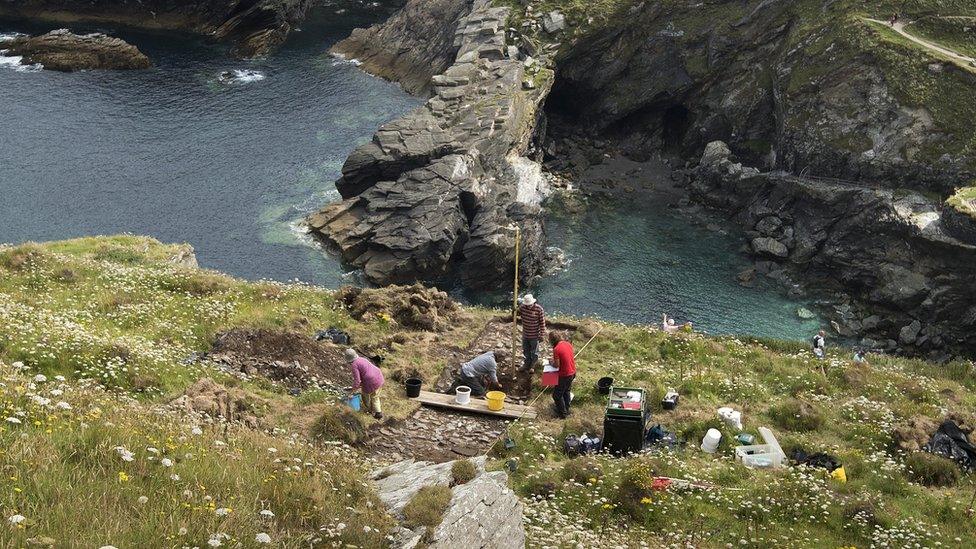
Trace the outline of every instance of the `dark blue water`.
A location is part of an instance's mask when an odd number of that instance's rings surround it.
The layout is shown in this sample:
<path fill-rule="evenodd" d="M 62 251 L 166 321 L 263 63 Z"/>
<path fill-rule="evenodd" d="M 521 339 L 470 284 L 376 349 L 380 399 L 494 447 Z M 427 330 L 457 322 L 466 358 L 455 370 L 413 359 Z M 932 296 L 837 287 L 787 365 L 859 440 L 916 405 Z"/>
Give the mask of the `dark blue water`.
<path fill-rule="evenodd" d="M 188 242 L 195 247 L 201 265 L 248 278 L 295 279 L 337 285 L 343 272 L 335 261 L 301 239 L 290 226 L 307 212 L 337 197 L 334 184 L 346 155 L 358 144 L 369 139 L 377 127 L 421 103 L 393 84 L 365 74 L 350 63 L 339 62 L 325 54 L 328 46 L 383 14 L 361 11 L 352 15 L 321 11 L 292 35 L 286 45 L 265 60 L 241 61 L 231 58 L 224 47 L 210 45 L 199 37 L 71 27 L 74 31 L 105 30 L 133 42 L 155 62 L 153 70 L 130 72 L 95 71 L 66 74 L 49 71 L 21 72 L 0 65 L 0 242 L 40 241 L 96 234 L 130 233 L 147 234 L 167 242 Z M 258 70 L 265 79 L 248 83 L 221 84 L 216 77 L 223 71 L 237 69 Z M 49 28 L 0 23 L 0 32 L 45 32 Z"/>
<path fill-rule="evenodd" d="M 40 241 L 125 232 L 151 235 L 165 242 L 189 242 L 196 250 L 200 265 L 250 279 L 300 280 L 331 286 L 357 280 L 294 227 L 307 213 L 338 197 L 334 185 L 345 157 L 356 145 L 368 140 L 377 127 L 420 104 L 397 86 L 366 74 L 349 63 L 336 61 L 325 53 L 331 44 L 385 14 L 361 9 L 357 12 L 319 11 L 279 50 L 264 60 L 235 61 L 224 48 L 192 36 L 138 33 L 123 29 L 74 27 L 75 32 L 99 30 L 118 35 L 139 46 L 155 62 L 152 70 L 133 72 L 22 72 L 0 65 L 0 242 Z M 795 313 L 798 304 L 770 287 L 741 288 L 734 277 L 745 265 L 735 239 L 701 229 L 674 215 L 659 203 L 610 202 L 596 204 L 580 215 L 554 209 L 548 235 L 572 260 L 568 267 L 532 288 L 550 310 L 628 322 L 658 322 L 663 311 L 711 332 L 806 338 L 817 323 L 800 321 Z M 256 70 L 264 79 L 224 84 L 217 76 L 228 70 Z M 0 22 L 0 32 L 42 33 L 53 27 Z M 470 296 L 475 301 L 492 302 L 487 296 Z"/>

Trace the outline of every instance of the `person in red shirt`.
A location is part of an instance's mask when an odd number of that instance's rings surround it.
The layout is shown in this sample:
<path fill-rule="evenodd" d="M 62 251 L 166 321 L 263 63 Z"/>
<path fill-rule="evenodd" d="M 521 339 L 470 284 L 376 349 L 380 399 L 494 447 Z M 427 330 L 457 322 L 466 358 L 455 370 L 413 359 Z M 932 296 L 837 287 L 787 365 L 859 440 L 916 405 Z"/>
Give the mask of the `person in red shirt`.
<path fill-rule="evenodd" d="M 549 341 L 553 348 L 553 363 L 559 370 L 559 378 L 558 383 L 554 389 L 553 396 L 557 415 L 561 418 L 565 418 L 570 414 L 571 394 L 571 388 L 576 372 L 574 350 L 571 343 L 563 337 L 561 333 L 554 331 L 549 332 Z"/>

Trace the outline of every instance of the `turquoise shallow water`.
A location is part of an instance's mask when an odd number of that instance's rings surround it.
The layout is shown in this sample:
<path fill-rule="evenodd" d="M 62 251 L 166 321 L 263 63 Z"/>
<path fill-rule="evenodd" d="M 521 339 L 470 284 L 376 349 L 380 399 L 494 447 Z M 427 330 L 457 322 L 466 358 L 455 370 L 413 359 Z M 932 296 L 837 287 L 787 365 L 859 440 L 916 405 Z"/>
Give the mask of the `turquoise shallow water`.
<path fill-rule="evenodd" d="M 660 323 L 662 312 L 674 317 L 680 322 L 691 321 L 697 330 L 715 334 L 741 334 L 788 339 L 807 339 L 819 328 L 818 320 L 801 320 L 795 312 L 806 303 L 786 297 L 781 289 L 768 280 L 758 279 L 755 288 L 745 288 L 737 282 L 737 274 L 750 265 L 740 253 L 741 239 L 703 228 L 676 214 L 661 200 L 628 197 L 628 199 L 592 198 L 583 212 L 575 213 L 556 207 L 546 227 L 550 243 L 561 248 L 569 261 L 567 266 L 532 289 L 549 310 L 594 316 L 627 323 Z"/>
<path fill-rule="evenodd" d="M 381 125 L 421 103 L 395 85 L 365 74 L 351 63 L 336 61 L 324 53 L 330 44 L 383 15 L 362 9 L 340 15 L 321 10 L 278 51 L 264 60 L 236 61 L 224 49 L 192 36 L 141 33 L 109 28 L 72 28 L 76 31 L 101 30 L 121 35 L 152 57 L 156 68 L 137 72 L 24 72 L 0 65 L 0 242 L 38 241 L 123 232 L 151 235 L 166 242 L 188 242 L 195 247 L 201 265 L 249 279 L 301 280 L 334 287 L 358 279 L 294 229 L 294 223 L 319 206 L 338 197 L 333 184 L 348 153 Z M 551 311 L 593 315 L 626 322 L 657 322 L 664 311 L 709 331 L 805 339 L 817 324 L 796 319 L 796 304 L 771 288 L 744 289 L 733 278 L 746 265 L 736 251 L 738 241 L 694 227 L 660 204 L 604 201 L 582 214 L 554 213 L 549 224 L 549 238 L 573 260 L 566 268 L 533 288 Z M 0 22 L 0 33 L 50 31 L 50 27 Z M 250 71 L 247 81 L 221 82 L 221 72 Z M 491 296 L 470 296 L 474 301 L 491 302 Z"/>

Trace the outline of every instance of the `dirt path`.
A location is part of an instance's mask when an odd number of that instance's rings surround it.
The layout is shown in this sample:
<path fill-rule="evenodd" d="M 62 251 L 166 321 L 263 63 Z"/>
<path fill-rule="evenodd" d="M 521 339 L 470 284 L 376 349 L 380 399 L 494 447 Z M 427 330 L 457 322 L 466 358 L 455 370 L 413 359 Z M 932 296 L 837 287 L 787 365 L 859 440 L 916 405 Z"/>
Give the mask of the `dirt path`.
<path fill-rule="evenodd" d="M 938 53 L 959 63 L 961 66 L 970 71 L 976 73 L 976 58 L 970 57 L 917 37 L 904 30 L 906 26 L 913 23 L 896 22 L 893 26 L 884 21 L 868 18 L 864 18 L 864 20 L 885 26 L 890 28 L 900 35 L 930 51 Z"/>

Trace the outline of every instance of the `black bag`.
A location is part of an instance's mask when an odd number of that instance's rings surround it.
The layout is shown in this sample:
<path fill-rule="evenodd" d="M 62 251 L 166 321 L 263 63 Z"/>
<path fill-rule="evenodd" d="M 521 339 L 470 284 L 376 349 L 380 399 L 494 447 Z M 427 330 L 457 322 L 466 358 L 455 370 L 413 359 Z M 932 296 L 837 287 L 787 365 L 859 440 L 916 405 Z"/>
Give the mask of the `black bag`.
<path fill-rule="evenodd" d="M 316 333 L 315 337 L 316 341 L 321 341 L 327 339 L 331 340 L 334 344 L 341 345 L 349 345 L 351 342 L 351 337 L 349 334 L 334 327 L 330 327 L 326 330 L 321 330 Z"/>
<path fill-rule="evenodd" d="M 970 443 L 965 433 L 961 431 L 955 422 L 947 419 L 932 436 L 928 444 L 924 445 L 923 450 L 955 461 L 964 468 L 969 469 L 976 466 L 976 446 Z"/>

